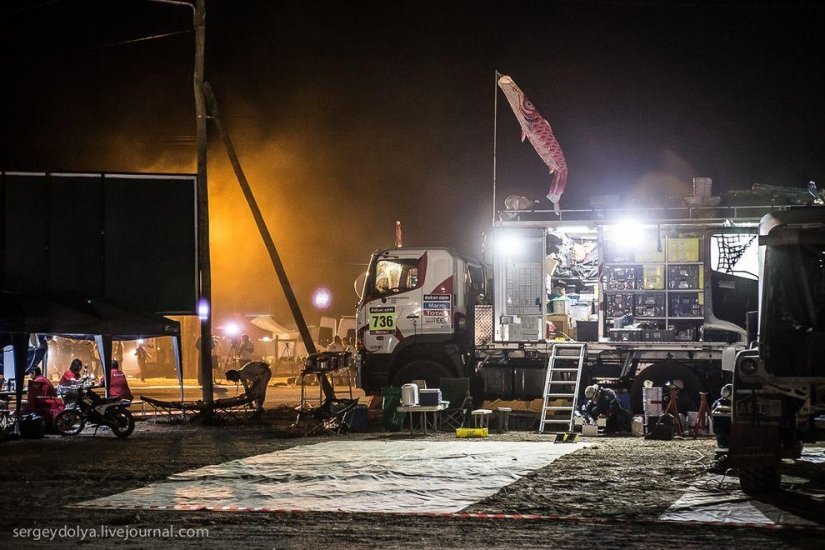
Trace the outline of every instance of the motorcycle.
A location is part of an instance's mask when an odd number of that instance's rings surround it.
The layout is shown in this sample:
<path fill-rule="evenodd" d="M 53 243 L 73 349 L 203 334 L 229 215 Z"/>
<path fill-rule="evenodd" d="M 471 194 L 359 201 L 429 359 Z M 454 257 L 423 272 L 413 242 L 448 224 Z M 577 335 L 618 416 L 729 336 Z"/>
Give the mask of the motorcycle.
<path fill-rule="evenodd" d="M 57 415 L 54 421 L 55 430 L 62 435 L 77 435 L 84 429 L 87 423 L 96 426 L 96 429 L 102 426 L 109 427 L 118 438 L 125 439 L 131 435 L 135 426 L 134 419 L 120 398 L 108 398 L 102 397 L 92 390 L 95 383 L 88 381 L 71 389 L 69 395 L 62 397 L 66 403 L 64 410 Z"/>

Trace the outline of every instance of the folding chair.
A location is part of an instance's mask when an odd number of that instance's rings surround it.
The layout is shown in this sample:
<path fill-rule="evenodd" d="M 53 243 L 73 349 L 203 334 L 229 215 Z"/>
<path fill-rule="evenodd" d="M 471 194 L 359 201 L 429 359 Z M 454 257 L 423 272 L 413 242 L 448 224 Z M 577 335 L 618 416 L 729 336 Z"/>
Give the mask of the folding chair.
<path fill-rule="evenodd" d="M 340 435 L 350 429 L 352 422 L 354 411 L 359 401 L 356 397 L 356 399 L 327 399 L 316 409 L 310 415 L 319 422 L 304 434 L 307 436 L 320 432 L 328 434 Z"/>
<path fill-rule="evenodd" d="M 449 407 L 440 413 L 440 424 L 446 428 L 451 429 L 455 429 L 462 428 L 466 424 L 467 418 L 472 408 L 472 400 L 470 392 L 470 383 L 469 378 L 441 378 L 439 382 L 439 387 L 444 401 L 449 401 Z"/>

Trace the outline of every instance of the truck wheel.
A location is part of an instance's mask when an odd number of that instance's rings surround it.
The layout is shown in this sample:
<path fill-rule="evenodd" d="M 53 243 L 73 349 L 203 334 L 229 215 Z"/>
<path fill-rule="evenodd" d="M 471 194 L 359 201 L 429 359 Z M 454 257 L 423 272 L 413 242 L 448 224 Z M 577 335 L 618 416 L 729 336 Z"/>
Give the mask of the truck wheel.
<path fill-rule="evenodd" d="M 757 468 L 739 468 L 739 479 L 741 488 L 743 492 L 749 495 L 762 495 L 777 491 L 780 486 L 781 477 L 776 466 L 768 466 Z"/>
<path fill-rule="evenodd" d="M 696 373 L 684 364 L 669 362 L 653 363 L 638 374 L 631 388 L 631 407 L 634 414 L 643 414 L 642 390 L 646 380 L 652 381 L 654 387 L 661 387 L 668 382 L 675 380 L 681 380 L 684 384 L 684 389 L 680 391 L 679 400 L 677 404 L 680 414 L 685 414 L 690 410 L 698 410 L 700 402 L 700 392 L 704 390 L 704 386 Z M 667 390 L 663 390 L 663 396 L 667 396 Z"/>
<path fill-rule="evenodd" d="M 414 380 L 425 380 L 428 388 L 435 388 L 439 387 L 439 382 L 441 378 L 451 376 L 447 368 L 443 365 L 434 361 L 424 360 L 417 360 L 409 363 L 402 367 L 394 376 L 391 383 L 394 386 L 401 386 Z"/>

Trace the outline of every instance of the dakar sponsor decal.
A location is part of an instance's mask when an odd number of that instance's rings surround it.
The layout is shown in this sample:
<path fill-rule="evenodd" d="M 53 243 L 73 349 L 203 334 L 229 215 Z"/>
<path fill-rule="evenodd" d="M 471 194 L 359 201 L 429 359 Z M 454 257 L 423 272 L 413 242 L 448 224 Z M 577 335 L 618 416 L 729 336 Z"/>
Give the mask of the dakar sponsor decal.
<path fill-rule="evenodd" d="M 422 322 L 424 328 L 452 329 L 451 301 L 451 295 L 447 294 L 431 294 L 424 296 L 422 308 Z"/>
<path fill-rule="evenodd" d="M 369 332 L 374 335 L 391 334 L 395 334 L 395 324 L 396 316 L 395 307 L 383 306 L 385 307 L 373 307 L 369 308 Z"/>

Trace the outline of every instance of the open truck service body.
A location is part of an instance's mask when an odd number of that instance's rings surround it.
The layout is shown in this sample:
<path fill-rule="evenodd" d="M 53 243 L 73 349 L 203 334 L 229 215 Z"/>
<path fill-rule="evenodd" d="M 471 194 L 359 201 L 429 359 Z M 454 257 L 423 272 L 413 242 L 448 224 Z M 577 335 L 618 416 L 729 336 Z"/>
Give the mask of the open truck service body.
<path fill-rule="evenodd" d="M 581 385 L 595 381 L 628 391 L 633 412 L 642 413 L 642 389 L 648 380 L 658 387 L 678 380 L 680 387 L 679 411 L 698 410 L 701 391 L 713 399 L 731 378 L 737 353 L 747 348 L 749 323 L 755 324 L 758 292 L 758 220 L 777 205 L 734 207 L 695 207 L 562 211 L 558 218 L 543 212 L 505 211 L 485 236 L 483 261 L 477 261 L 444 248 L 389 248 L 374 252 L 357 309 L 358 350 L 356 360 L 365 392 L 378 395 L 383 387 L 421 379 L 434 388 L 442 377 L 470 377 L 475 400 L 499 398 L 529 400 L 543 397 L 548 358 L 554 342 L 572 340 L 587 343 Z"/>

